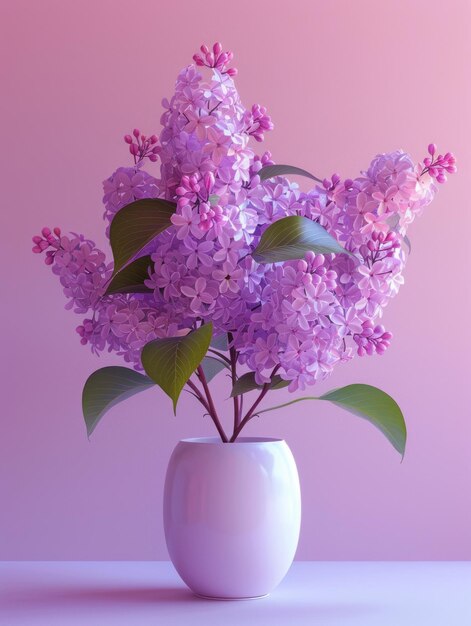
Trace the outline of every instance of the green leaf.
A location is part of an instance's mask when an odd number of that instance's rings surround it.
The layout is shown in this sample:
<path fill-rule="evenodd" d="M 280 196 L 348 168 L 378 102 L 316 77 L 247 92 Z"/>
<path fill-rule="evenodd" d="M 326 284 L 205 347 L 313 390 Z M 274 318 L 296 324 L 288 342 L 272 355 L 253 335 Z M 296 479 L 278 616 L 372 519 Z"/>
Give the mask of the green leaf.
<path fill-rule="evenodd" d="M 214 357 L 207 356 L 202 359 L 201 366 L 205 375 L 206 381 L 209 383 L 218 373 L 224 369 L 230 369 L 228 364 L 219 359 Z"/>
<path fill-rule="evenodd" d="M 291 381 L 282 379 L 279 375 L 275 375 L 271 380 L 270 387 L 270 389 L 275 390 L 285 388 L 291 383 L 289 382 Z"/>
<path fill-rule="evenodd" d="M 119 272 L 115 274 L 110 282 L 104 295 L 115 293 L 151 293 L 153 290 L 147 287 L 143 282 L 149 278 L 149 274 L 148 270 L 153 264 L 150 254 L 137 259 L 126 266 Z"/>
<path fill-rule="evenodd" d="M 318 182 L 322 184 L 322 180 L 318 178 L 309 172 L 303 169 L 294 166 L 286 165 L 269 165 L 262 168 L 258 173 L 260 177 L 261 181 L 269 179 L 276 176 L 289 175 L 298 175 L 309 178 Z"/>
<path fill-rule="evenodd" d="M 154 382 L 147 377 L 129 368 L 114 366 L 99 369 L 90 375 L 84 386 L 82 396 L 82 407 L 88 436 L 91 435 L 100 420 L 107 411 L 118 403 L 145 389 L 154 386 Z"/>
<path fill-rule="evenodd" d="M 235 397 L 256 389 L 262 389 L 264 385 L 256 383 L 255 378 L 255 372 L 247 372 L 238 378 L 232 389 L 231 397 Z M 275 375 L 271 380 L 269 388 L 274 390 L 283 388 L 289 385 L 289 381 L 282 379 L 279 375 Z"/>
<path fill-rule="evenodd" d="M 378 428 L 387 438 L 398 452 L 404 455 L 407 435 L 405 420 L 399 406 L 392 397 L 377 387 L 363 384 L 354 384 L 334 390 L 322 395 L 319 399 L 329 401 L 347 410 L 356 415 L 366 419 Z"/>
<path fill-rule="evenodd" d="M 328 401 L 350 412 L 367 420 L 378 428 L 386 437 L 397 451 L 404 456 L 407 435 L 406 426 L 402 412 L 395 400 L 382 390 L 372 386 L 363 384 L 353 384 L 326 393 L 319 397 L 303 397 L 283 404 L 258 411 L 259 414 L 284 407 L 305 400 L 323 400 Z"/>
<path fill-rule="evenodd" d="M 278 220 L 269 226 L 264 232 L 258 245 L 252 254 L 255 261 L 265 263 L 270 263 L 289 260 L 303 259 L 307 251 L 324 254 L 335 253 L 343 253 L 354 257 L 352 253 L 344 249 L 320 224 L 302 216 L 289 216 Z"/>
<path fill-rule="evenodd" d="M 149 377 L 162 388 L 165 393 L 172 399 L 175 413 L 179 396 L 187 381 L 200 364 L 208 349 L 212 335 L 212 323 L 208 323 L 182 337 L 174 337 L 154 340 L 146 344 L 143 349 L 141 355 L 142 364 Z"/>
<path fill-rule="evenodd" d="M 220 335 L 212 339 L 210 344 L 214 349 L 225 352 L 229 350 L 228 341 L 228 337 L 226 333 L 221 335 Z"/>
<path fill-rule="evenodd" d="M 116 273 L 138 253 L 149 242 L 172 225 L 170 218 L 177 208 L 175 203 L 161 199 L 140 199 L 122 208 L 113 219 L 110 226 L 110 242 L 114 259 L 114 273 Z"/>

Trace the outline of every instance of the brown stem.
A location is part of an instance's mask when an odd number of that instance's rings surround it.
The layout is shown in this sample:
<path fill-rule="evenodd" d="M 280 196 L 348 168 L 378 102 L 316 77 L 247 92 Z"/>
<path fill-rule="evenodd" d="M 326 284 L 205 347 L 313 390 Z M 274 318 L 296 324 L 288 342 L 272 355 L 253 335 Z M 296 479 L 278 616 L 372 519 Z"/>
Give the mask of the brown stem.
<path fill-rule="evenodd" d="M 268 392 L 270 388 L 270 382 L 264 384 L 260 393 L 258 397 L 253 404 L 249 409 L 244 417 L 237 427 L 234 431 L 230 441 L 232 443 L 236 440 L 238 436 L 244 427 L 248 422 L 255 414 L 255 410 Z M 270 378 L 271 380 L 278 370 L 280 366 L 276 365 L 271 374 Z"/>
<path fill-rule="evenodd" d="M 223 442 L 227 444 L 228 439 L 221 424 L 213 401 L 206 378 L 203 370 L 201 366 L 198 366 L 197 370 L 199 378 L 202 384 L 205 393 L 208 406 L 208 411 L 213 420 L 216 427 Z"/>
<path fill-rule="evenodd" d="M 190 387 L 194 393 L 194 394 L 199 401 L 204 407 L 208 413 L 209 415 L 210 413 L 210 409 L 208 404 L 206 400 L 196 385 L 190 380 L 188 380 L 186 384 Z"/>
<path fill-rule="evenodd" d="M 229 442 L 233 443 L 237 438 L 241 431 L 247 423 L 253 416 L 255 410 L 259 404 L 265 396 L 269 389 L 270 385 L 269 383 L 265 383 L 263 387 L 261 392 L 257 399 L 253 404 L 245 416 L 239 424 L 237 428 L 235 428 L 232 436 Z"/>
<path fill-rule="evenodd" d="M 225 361 L 228 365 L 231 365 L 231 361 L 225 355 L 218 351 L 211 348 L 209 348 L 208 351 L 211 352 L 216 355 L 221 359 Z"/>
<path fill-rule="evenodd" d="M 237 374 L 236 370 L 237 364 L 237 352 L 234 347 L 230 348 L 231 371 L 232 385 L 234 386 L 237 380 Z M 240 421 L 240 412 L 239 397 L 235 395 L 233 399 L 234 415 L 234 423 L 233 434 L 235 433 L 239 425 Z M 229 337 L 230 341 L 232 341 L 232 337 L 230 334 Z"/>

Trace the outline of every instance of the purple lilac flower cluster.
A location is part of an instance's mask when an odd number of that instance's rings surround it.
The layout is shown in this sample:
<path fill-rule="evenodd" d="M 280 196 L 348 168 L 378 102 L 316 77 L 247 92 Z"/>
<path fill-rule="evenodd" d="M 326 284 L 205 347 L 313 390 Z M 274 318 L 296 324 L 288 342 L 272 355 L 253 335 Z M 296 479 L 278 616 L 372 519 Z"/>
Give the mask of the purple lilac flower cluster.
<path fill-rule="evenodd" d="M 62 236 L 59 229 L 44 229 L 34 240 L 34 252 L 46 252 L 46 262 L 59 277 L 71 309 L 88 316 L 77 329 L 83 344 L 90 344 L 94 352 L 115 351 L 139 370 L 141 348 L 152 339 L 186 334 L 199 323 L 212 321 L 215 335 L 229 333 L 240 363 L 254 371 L 257 383 L 268 382 L 275 372 L 289 382 L 290 392 L 328 377 L 336 364 L 360 356 L 385 353 L 392 336 L 380 322 L 385 307 L 401 286 L 407 253 L 406 229 L 432 199 L 438 187 L 456 168 L 453 154 L 439 155 L 433 143 L 428 147 L 429 156 L 418 166 L 402 151 L 378 155 L 358 178 L 343 180 L 336 174 L 305 194 L 284 176 L 261 181 L 259 171 L 273 162 L 269 152 L 257 156 L 249 143 L 251 137 L 260 142 L 273 125 L 264 107 L 256 104 L 249 109 L 243 107 L 233 81 L 235 70 L 227 67 L 233 56 L 216 43 L 211 51 L 205 45 L 178 77 L 172 99 L 164 99 L 160 143 L 155 135 L 148 137 L 135 130 L 124 138 L 134 159 L 133 167 L 120 167 L 103 183 L 106 227 L 121 208 L 137 199 L 161 197 L 178 203 L 170 228 L 159 236 L 145 249 L 154 262 L 145 285 L 153 291 L 148 294 L 116 294 L 103 297 L 112 269 L 94 243 L 78 236 Z M 318 222 L 355 256 L 307 253 L 304 259 L 271 264 L 257 263 L 251 255 L 266 227 L 280 218 L 298 214 Z M 154 161 L 160 157 L 160 179 L 142 169 L 146 160 Z M 212 69 L 206 80 L 198 69 L 204 67 Z"/>

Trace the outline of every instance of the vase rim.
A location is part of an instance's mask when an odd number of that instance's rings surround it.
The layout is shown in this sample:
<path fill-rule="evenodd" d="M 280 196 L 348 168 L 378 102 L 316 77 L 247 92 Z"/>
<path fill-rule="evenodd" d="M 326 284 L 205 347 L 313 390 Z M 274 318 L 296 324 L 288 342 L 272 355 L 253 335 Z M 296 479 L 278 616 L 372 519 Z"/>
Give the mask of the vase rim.
<path fill-rule="evenodd" d="M 279 443 L 284 443 L 284 440 L 280 438 L 262 437 L 238 437 L 233 444 L 256 444 Z M 180 443 L 200 444 L 213 445 L 228 445 L 218 437 L 198 437 L 196 438 L 189 438 L 181 439 Z"/>

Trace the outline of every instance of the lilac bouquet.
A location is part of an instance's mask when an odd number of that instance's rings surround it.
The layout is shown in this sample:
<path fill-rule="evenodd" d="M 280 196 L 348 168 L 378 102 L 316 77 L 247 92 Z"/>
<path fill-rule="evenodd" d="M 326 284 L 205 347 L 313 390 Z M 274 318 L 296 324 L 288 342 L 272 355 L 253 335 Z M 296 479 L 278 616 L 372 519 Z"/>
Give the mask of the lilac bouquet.
<path fill-rule="evenodd" d="M 34 252 L 45 253 L 45 262 L 59 278 L 70 309 L 85 317 L 77 329 L 82 344 L 90 346 L 95 355 L 106 349 L 119 355 L 132 367 L 105 367 L 90 375 L 83 392 L 84 415 L 89 435 L 107 410 L 119 401 L 157 384 L 172 398 L 174 409 L 184 386 L 211 416 L 223 442 L 233 442 L 250 419 L 270 409 L 258 409 L 267 393 L 286 386 L 291 393 L 323 380 L 332 373 L 335 365 L 357 356 L 383 355 L 393 335 L 380 323 L 384 308 L 403 283 L 402 272 L 411 247 L 405 231 L 433 198 L 438 186 L 456 169 L 453 154 L 438 155 L 435 145 L 429 145 L 427 158 L 417 165 L 401 150 L 376 156 L 366 171 L 356 178 L 343 180 L 336 174 L 324 181 L 297 167 L 275 164 L 269 151 L 257 156 L 250 144 L 251 137 L 260 143 L 273 126 L 265 107 L 256 104 L 246 110 L 233 83 L 232 55 L 216 43 L 211 50 L 204 45 L 192 64 L 180 71 L 172 99 L 164 99 L 160 137 L 143 135 L 137 128 L 124 138 L 134 163 L 117 169 L 104 183 L 104 217 L 114 261 L 108 262 L 103 252 L 82 235 L 63 235 L 58 227 L 34 237 Z M 318 397 L 298 398 L 331 401 L 373 422 L 400 452 L 404 452 L 407 431 L 400 408 L 388 394 L 368 385 L 350 385 Z M 209 388 L 210 380 L 227 369 L 232 382 L 233 434 L 227 435 Z M 305 194 L 286 175 L 307 176 L 317 184 Z M 160 159 L 160 177 L 155 177 L 143 167 Z M 256 391 L 255 398 L 244 411 L 244 395 Z"/>

